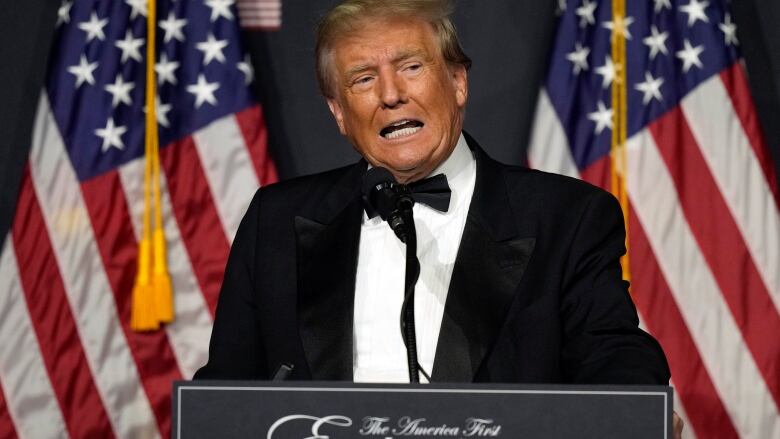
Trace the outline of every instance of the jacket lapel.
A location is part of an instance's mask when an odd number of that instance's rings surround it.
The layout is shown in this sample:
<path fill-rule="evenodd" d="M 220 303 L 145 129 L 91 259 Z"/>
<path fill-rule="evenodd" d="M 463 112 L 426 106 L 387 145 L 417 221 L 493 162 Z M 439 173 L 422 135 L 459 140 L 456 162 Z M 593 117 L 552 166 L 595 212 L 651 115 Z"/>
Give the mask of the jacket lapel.
<path fill-rule="evenodd" d="M 361 161 L 347 172 L 323 200 L 311 218 L 300 216 L 295 218 L 297 249 L 298 315 L 299 331 L 312 379 L 319 380 L 352 380 L 353 373 L 352 356 L 354 294 L 362 208 L 359 191 L 360 179 L 366 168 L 365 162 Z"/>
<path fill-rule="evenodd" d="M 452 275 L 436 351 L 432 377 L 433 382 L 471 382 L 497 336 L 533 250 L 535 238 L 518 238 L 514 219 L 517 212 L 496 214 L 496 210 L 511 210 L 503 168 L 487 156 L 467 134 L 466 136 L 477 158 L 477 179 L 474 193 Z"/>

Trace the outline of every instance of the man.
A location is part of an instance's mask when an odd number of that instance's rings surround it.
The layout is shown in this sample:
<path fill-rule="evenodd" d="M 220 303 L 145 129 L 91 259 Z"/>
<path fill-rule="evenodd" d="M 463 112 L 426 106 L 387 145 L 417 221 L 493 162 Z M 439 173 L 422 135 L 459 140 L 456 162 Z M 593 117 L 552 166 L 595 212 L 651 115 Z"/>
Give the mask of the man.
<path fill-rule="evenodd" d="M 256 194 L 239 229 L 226 270 L 211 341 L 209 363 L 197 372 L 196 378 L 269 379 L 281 364 L 294 364 L 290 380 L 408 381 L 405 353 L 398 324 L 403 288 L 404 248 L 387 225 L 365 213 L 360 191 L 362 178 L 368 167 L 386 167 L 400 183 L 411 183 L 439 173 L 446 175 L 453 193 L 445 213 L 419 203 L 414 206 L 422 270 L 415 304 L 420 364 L 434 382 L 471 381 L 542 383 L 597 383 L 666 384 L 670 378 L 665 358 L 656 341 L 638 328 L 637 315 L 620 272 L 619 257 L 625 252 L 623 219 L 615 198 L 596 187 L 565 177 L 499 164 L 491 159 L 461 130 L 468 93 L 468 58 L 463 53 L 448 17 L 448 2 L 440 0 L 350 0 L 332 9 L 319 25 L 316 50 L 319 83 L 339 128 L 365 160 L 350 166 L 265 187 Z"/>

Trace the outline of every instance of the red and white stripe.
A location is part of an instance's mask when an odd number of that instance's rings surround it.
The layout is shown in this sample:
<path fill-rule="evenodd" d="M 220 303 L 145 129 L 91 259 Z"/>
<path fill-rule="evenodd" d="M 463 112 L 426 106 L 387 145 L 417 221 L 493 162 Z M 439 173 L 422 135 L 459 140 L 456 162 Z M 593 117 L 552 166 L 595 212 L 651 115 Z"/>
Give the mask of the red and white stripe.
<path fill-rule="evenodd" d="M 167 257 L 169 273 L 171 277 L 174 291 L 174 307 L 177 319 L 171 324 L 166 325 L 165 329 L 180 370 L 183 377 L 191 377 L 197 369 L 204 364 L 207 359 L 206 353 L 203 348 L 203 339 L 209 340 L 213 321 L 202 292 L 195 278 L 193 269 L 184 246 L 179 229 L 172 215 L 171 205 L 165 176 L 161 174 L 161 200 L 164 222 L 164 229 L 167 242 Z M 127 201 L 127 206 L 131 208 L 129 222 L 132 229 L 134 242 L 140 239 L 142 227 L 143 203 L 143 182 L 144 162 L 140 159 L 120 167 L 118 175 Z"/>
<path fill-rule="evenodd" d="M 127 437 L 143 428 L 154 428 L 154 416 L 150 402 L 143 393 L 144 385 L 134 361 L 134 353 L 127 341 L 110 283 L 103 264 L 86 204 L 82 195 L 80 186 L 46 99 L 42 98 L 36 122 L 29 164 L 33 193 L 29 195 L 40 205 L 41 219 L 46 227 L 38 231 L 48 235 L 63 285 L 63 292 L 73 315 L 73 321 L 93 379 L 117 436 Z M 21 239 L 17 249 L 29 240 Z"/>
<path fill-rule="evenodd" d="M 0 384 L 3 389 L 5 410 L 0 410 L 0 437 L 12 437 L 18 435 L 24 437 L 58 437 L 67 436 L 67 429 L 45 365 L 30 315 L 27 311 L 27 304 L 21 282 L 12 239 L 6 239 L 5 248 L 0 255 L 0 339 L 8 341 L 0 344 Z M 3 434 L 2 428 L 9 429 Z"/>
<path fill-rule="evenodd" d="M 281 27 L 282 19 L 282 0 L 238 0 L 237 5 L 240 24 L 242 28 L 260 30 L 275 30 Z"/>
<path fill-rule="evenodd" d="M 240 127 L 234 117 L 227 117 L 214 122 L 193 135 L 194 143 L 208 183 L 210 191 L 214 195 L 216 210 L 222 224 L 228 240 L 232 242 L 238 228 L 241 218 L 235 215 L 235 211 L 244 212 L 247 208 L 260 182 L 252 166 L 244 165 L 252 162 L 247 145 Z M 224 172 L 225 168 L 236 170 L 227 176 Z"/>
<path fill-rule="evenodd" d="M 718 77 L 714 77 L 700 85 L 700 92 L 688 95 L 682 102 L 682 108 L 696 142 L 700 147 L 702 156 L 715 179 L 715 183 L 735 221 L 741 236 L 777 310 L 780 310 L 780 245 L 771 245 L 780 242 L 780 214 L 778 210 L 776 188 L 769 182 L 776 183 L 774 173 L 767 175 L 772 166 L 767 154 L 757 155 L 754 149 L 766 150 L 761 137 L 749 138 L 746 129 L 735 129 L 743 126 L 732 103 L 732 96 L 738 100 L 750 99 L 746 87 L 738 87 L 737 83 L 746 84 L 740 65 L 735 65 Z"/>
<path fill-rule="evenodd" d="M 566 134 L 553 107 L 548 94 L 544 88 L 539 93 L 536 108 L 535 118 L 528 151 L 528 164 L 532 167 L 572 177 L 579 177 L 579 172 L 569 149 Z"/>
<path fill-rule="evenodd" d="M 0 437 L 98 437 L 149 438 L 170 436 L 171 381 L 190 378 L 206 360 L 214 309 L 229 246 L 250 199 L 261 183 L 271 183 L 278 177 L 266 151 L 266 138 L 258 106 L 223 118 L 161 151 L 163 216 L 168 248 L 168 264 L 174 288 L 176 320 L 157 332 L 138 334 L 129 329 L 131 290 L 134 281 L 143 202 L 143 159 L 139 159 L 82 183 L 78 182 L 46 97 L 43 92 L 36 121 L 29 164 L 25 173 L 13 226 L 0 257 L 0 415 Z"/>
<path fill-rule="evenodd" d="M 698 437 L 732 437 L 755 438 L 780 437 L 780 300 L 780 213 L 776 180 L 757 121 L 742 68 L 737 64 L 700 85 L 677 106 L 628 141 L 628 184 L 631 209 L 629 224 L 629 245 L 633 284 L 631 291 L 645 327 L 661 342 L 669 360 L 679 411 L 686 417 L 687 429 Z M 535 121 L 542 130 L 533 135 L 528 159 L 535 168 L 575 175 L 604 187 L 609 158 L 603 158 L 577 174 L 564 132 L 543 90 Z"/>

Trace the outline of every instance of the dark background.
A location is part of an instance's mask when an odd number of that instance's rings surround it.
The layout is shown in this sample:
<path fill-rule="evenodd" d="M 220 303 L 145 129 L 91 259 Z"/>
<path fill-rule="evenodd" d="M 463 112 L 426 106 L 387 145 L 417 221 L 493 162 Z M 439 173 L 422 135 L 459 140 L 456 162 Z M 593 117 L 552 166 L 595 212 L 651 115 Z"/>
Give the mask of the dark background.
<path fill-rule="evenodd" d="M 556 0 L 458 0 L 454 19 L 464 47 L 475 63 L 469 74 L 470 92 L 465 126 L 491 155 L 505 163 L 525 163 L 526 144 L 538 90 L 545 71 L 549 44 L 554 30 Z M 312 55 L 313 28 L 317 19 L 335 0 L 283 0 L 283 28 L 272 32 L 246 32 L 243 39 L 256 70 L 256 92 L 264 106 L 271 150 L 282 179 L 311 173 L 353 162 L 358 156 L 340 135 L 316 87 Z M 45 71 L 59 0 L 3 0 L 0 4 L 0 178 L 0 246 L 4 240 L 12 219 L 19 184 L 31 141 L 31 130 Z M 780 13 L 779 0 L 732 0 L 732 8 L 756 106 L 779 176 L 780 172 Z"/>

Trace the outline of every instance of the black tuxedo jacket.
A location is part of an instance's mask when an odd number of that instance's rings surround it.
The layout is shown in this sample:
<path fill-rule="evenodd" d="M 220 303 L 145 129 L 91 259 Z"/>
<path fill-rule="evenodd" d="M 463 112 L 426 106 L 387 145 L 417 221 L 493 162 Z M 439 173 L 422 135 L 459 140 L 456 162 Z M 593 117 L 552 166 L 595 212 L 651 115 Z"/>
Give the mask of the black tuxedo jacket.
<path fill-rule="evenodd" d="M 621 280 L 620 256 L 625 252 L 623 218 L 616 199 L 602 190 L 574 179 L 494 162 L 469 139 L 477 161 L 476 185 L 451 280 L 432 372 L 433 382 L 615 383 L 667 384 L 670 373 L 663 353 L 656 341 L 638 328 L 638 319 L 625 282 Z M 353 380 L 353 305 L 362 209 L 360 189 L 366 163 L 362 161 L 354 165 L 261 188 L 255 196 L 241 224 L 232 247 L 219 300 L 207 364 L 197 372 L 196 378 L 223 379 L 268 379 L 283 362 L 295 365 L 290 379 Z"/>

